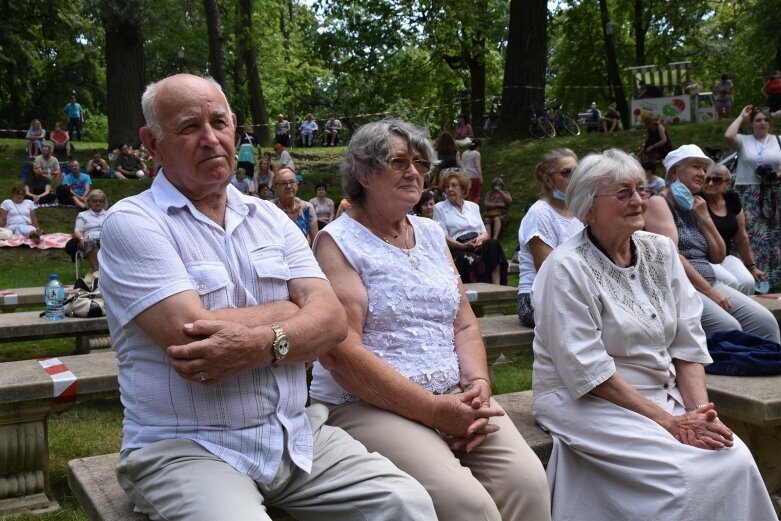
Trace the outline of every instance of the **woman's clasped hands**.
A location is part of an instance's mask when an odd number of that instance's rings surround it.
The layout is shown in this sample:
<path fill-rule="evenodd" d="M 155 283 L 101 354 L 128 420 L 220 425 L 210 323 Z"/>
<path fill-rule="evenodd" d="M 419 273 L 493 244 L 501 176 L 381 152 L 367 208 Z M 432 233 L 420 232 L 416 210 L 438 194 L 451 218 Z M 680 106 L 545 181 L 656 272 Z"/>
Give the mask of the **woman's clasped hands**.
<path fill-rule="evenodd" d="M 666 429 L 681 443 L 704 449 L 716 450 L 733 446 L 733 434 L 731 430 L 719 421 L 714 404 L 711 402 L 693 411 L 689 411 L 683 415 L 671 417 Z"/>

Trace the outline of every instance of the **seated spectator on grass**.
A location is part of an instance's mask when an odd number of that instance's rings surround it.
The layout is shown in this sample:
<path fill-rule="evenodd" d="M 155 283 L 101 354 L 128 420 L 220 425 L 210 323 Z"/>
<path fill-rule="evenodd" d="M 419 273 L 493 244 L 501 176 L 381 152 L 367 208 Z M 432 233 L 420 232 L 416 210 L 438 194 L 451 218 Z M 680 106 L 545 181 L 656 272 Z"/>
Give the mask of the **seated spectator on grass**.
<path fill-rule="evenodd" d="M 327 120 L 325 124 L 325 146 L 335 146 L 338 141 L 338 135 L 342 127 L 341 121 L 337 119 L 333 113 L 330 113 Z"/>
<path fill-rule="evenodd" d="M 86 173 L 92 177 L 90 178 L 104 178 L 110 176 L 110 169 L 108 164 L 101 156 L 100 151 L 94 150 L 91 158 L 88 162 L 86 168 Z"/>
<path fill-rule="evenodd" d="M 611 102 L 608 106 L 603 116 L 598 119 L 602 127 L 602 131 L 606 133 L 611 133 L 615 131 L 621 119 L 621 115 L 617 108 L 616 102 Z"/>
<path fill-rule="evenodd" d="M 90 191 L 91 187 L 91 179 L 89 175 L 80 171 L 80 163 L 76 160 L 70 160 L 68 164 L 69 169 L 69 173 L 64 176 L 60 184 L 57 188 L 57 196 L 61 205 L 69 205 L 84 209 L 87 207 L 86 198 Z"/>
<path fill-rule="evenodd" d="M 263 200 L 272 200 L 271 192 L 268 185 L 264 184 L 260 184 L 256 192 L 257 196 L 258 197 Z"/>
<path fill-rule="evenodd" d="M 132 147 L 126 143 L 120 146 L 118 159 L 115 166 L 114 177 L 118 179 L 141 179 L 147 174 L 147 166 L 139 156 L 134 153 Z"/>
<path fill-rule="evenodd" d="M 307 147 L 312 147 L 314 142 L 314 136 L 318 129 L 318 126 L 311 113 L 306 115 L 306 119 L 301 124 L 299 128 L 302 146 Z"/>
<path fill-rule="evenodd" d="M 273 185 L 274 177 L 274 172 L 272 168 L 272 164 L 270 158 L 265 155 L 260 158 L 258 169 L 258 171 L 254 177 L 253 181 L 255 194 L 259 191 L 261 185 L 266 185 L 267 190 L 270 190 Z"/>
<path fill-rule="evenodd" d="M 547 470 L 552 496 L 553 520 L 755 520 L 772 521 L 777 518 L 761 476 L 746 445 L 721 421 L 706 389 L 703 365 L 711 362 L 700 320 L 702 305 L 687 277 L 674 242 L 663 236 L 643 231 L 649 195 L 640 163 L 618 149 L 587 156 L 574 171 L 567 190 L 568 207 L 588 227 L 554 250 L 543 264 L 533 285 L 533 303 L 536 320 L 534 340 L 533 393 L 535 420 L 555 438 Z"/>
<path fill-rule="evenodd" d="M 295 174 L 289 168 L 280 168 L 275 175 L 275 190 L 277 197 L 274 202 L 298 227 L 307 239 L 310 245 L 314 239 L 318 231 L 317 224 L 317 219 L 314 208 L 310 203 L 297 197 L 298 185 Z"/>
<path fill-rule="evenodd" d="M 52 149 L 53 153 L 63 152 L 66 158 L 70 158 L 75 149 L 70 141 L 69 133 L 63 129 L 60 122 L 56 122 L 54 129 L 49 136 L 52 143 Z"/>
<path fill-rule="evenodd" d="M 329 223 L 335 219 L 335 205 L 333 200 L 327 197 L 327 184 L 321 182 L 316 185 L 316 196 L 309 201 L 314 208 L 316 213 L 317 219 L 318 230 L 320 230 Z"/>
<path fill-rule="evenodd" d="M 59 160 L 51 154 L 51 147 L 48 145 L 44 145 L 41 149 L 41 154 L 37 155 L 34 159 L 35 162 L 41 170 L 42 174 L 52 179 L 57 178 L 62 176 Z"/>
<path fill-rule="evenodd" d="M 98 188 L 89 192 L 85 199 L 87 209 L 81 212 L 77 215 L 74 232 L 73 236 L 79 241 L 79 247 L 89 263 L 93 273 L 99 270 L 98 254 L 100 246 L 100 236 L 102 225 L 107 213 L 106 209 L 108 204 L 107 198 L 104 192 Z"/>
<path fill-rule="evenodd" d="M 283 114 L 278 114 L 277 119 L 275 123 L 275 142 L 279 143 L 286 147 L 290 145 L 291 126 L 289 121 L 285 119 Z"/>
<path fill-rule="evenodd" d="M 42 128 L 40 120 L 33 119 L 26 134 L 26 140 L 25 151 L 29 159 L 32 159 L 43 152 L 42 151 L 45 144 L 46 131 Z"/>
<path fill-rule="evenodd" d="M 284 167 L 286 167 L 295 172 L 295 166 L 291 156 L 281 143 L 275 143 L 274 148 L 277 158 L 277 169 L 280 170 Z"/>
<path fill-rule="evenodd" d="M 424 190 L 418 202 L 413 206 L 412 214 L 430 219 L 433 219 L 434 213 L 434 207 L 437 201 L 434 193 L 429 190 Z"/>
<path fill-rule="evenodd" d="M 640 164 L 643 168 L 646 178 L 646 187 L 648 188 L 652 195 L 660 194 L 666 186 L 665 179 L 660 177 L 656 174 L 659 166 L 657 162 L 653 161 L 644 161 Z"/>
<path fill-rule="evenodd" d="M 0 227 L 8 228 L 15 234 L 29 238 L 36 242 L 40 240 L 41 233 L 35 211 L 35 205 L 31 200 L 25 199 L 25 187 L 22 185 L 14 185 L 11 190 L 11 198 L 3 201 L 0 205 Z"/>
<path fill-rule="evenodd" d="M 235 176 L 231 180 L 231 185 L 238 189 L 241 193 L 245 195 L 249 195 L 250 191 L 250 184 L 246 177 L 246 172 L 244 168 L 237 168 Z"/>
<path fill-rule="evenodd" d="M 460 283 L 453 275 L 452 259 L 443 247 L 443 231 L 431 220 L 407 215 L 422 193 L 424 176 L 434 155 L 424 130 L 399 120 L 386 120 L 362 126 L 353 136 L 342 163 L 343 187 L 353 200 L 353 211 L 330 224 L 318 236 L 313 250 L 348 316 L 348 336 L 314 364 L 311 399 L 327 404 L 331 410 L 328 423 L 342 428 L 372 451 L 384 455 L 422 484 L 431 495 L 438 520 L 549 520 L 549 495 L 542 465 L 491 395 L 485 350 L 476 319 Z"/>
<path fill-rule="evenodd" d="M 512 196 L 505 189 L 504 183 L 502 179 L 498 177 L 492 180 L 491 185 L 491 190 L 487 192 L 484 199 L 485 219 L 486 227 L 491 238 L 498 240 L 501 231 L 509 224 L 511 216 L 509 211 L 512 200 Z"/>
<path fill-rule="evenodd" d="M 501 245 L 497 240 L 491 239 L 486 229 L 477 204 L 465 199 L 469 184 L 469 180 L 461 169 L 447 169 L 442 171 L 441 189 L 446 195 L 447 199 L 436 204 L 434 210 L 434 220 L 440 225 L 446 236 L 446 242 L 455 263 L 456 268 L 464 283 L 481 282 L 506 285 L 508 263 Z"/>
<path fill-rule="evenodd" d="M 31 161 L 30 167 L 24 187 L 25 189 L 25 198 L 30 200 L 37 205 L 46 205 L 53 204 L 56 200 L 56 196 L 52 189 L 52 182 L 51 178 L 44 175 L 39 165 L 35 161 Z"/>

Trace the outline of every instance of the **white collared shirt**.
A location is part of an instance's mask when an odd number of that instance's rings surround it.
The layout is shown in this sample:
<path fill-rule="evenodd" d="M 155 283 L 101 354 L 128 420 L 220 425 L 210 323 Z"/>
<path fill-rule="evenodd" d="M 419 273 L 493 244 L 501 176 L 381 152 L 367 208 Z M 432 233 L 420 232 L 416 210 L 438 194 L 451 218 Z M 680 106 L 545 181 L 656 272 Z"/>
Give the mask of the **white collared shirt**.
<path fill-rule="evenodd" d="M 259 483 L 268 484 L 276 474 L 282 457 L 289 456 L 300 469 L 309 472 L 312 462 L 312 434 L 304 409 L 307 398 L 305 363 L 251 369 L 225 383 L 208 387 L 182 379 L 171 367 L 164 352 L 133 320 L 139 313 L 170 296 L 183 291 L 196 291 L 205 309 L 238 308 L 289 298 L 287 283 L 292 278 L 324 277 L 300 231 L 285 214 L 268 202 L 242 195 L 233 187 L 228 185 L 224 230 L 204 215 L 168 181 L 162 169 L 149 190 L 113 205 L 103 224 L 100 253 L 101 287 L 107 305 L 109 325 L 119 364 L 119 382 L 125 413 L 122 449 L 141 447 L 168 438 L 190 438 Z"/>

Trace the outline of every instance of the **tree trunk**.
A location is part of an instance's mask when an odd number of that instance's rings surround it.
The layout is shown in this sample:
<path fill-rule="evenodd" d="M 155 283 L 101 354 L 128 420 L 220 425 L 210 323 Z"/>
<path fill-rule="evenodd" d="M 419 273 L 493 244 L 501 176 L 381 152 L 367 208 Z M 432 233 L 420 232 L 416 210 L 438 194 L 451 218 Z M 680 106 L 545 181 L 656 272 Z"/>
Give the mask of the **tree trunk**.
<path fill-rule="evenodd" d="M 529 107 L 533 105 L 541 107 L 544 103 L 544 90 L 547 61 L 547 0 L 511 0 L 509 31 L 506 56 L 500 125 L 497 132 L 505 135 L 527 133 L 530 116 Z"/>
<path fill-rule="evenodd" d="M 468 60 L 470 75 L 470 91 L 472 104 L 470 104 L 471 118 L 472 125 L 476 136 L 480 134 L 480 129 L 482 129 L 485 110 L 486 68 L 485 63 L 485 36 L 478 32 L 473 38 L 473 45 L 471 55 Z"/>
<path fill-rule="evenodd" d="M 145 123 L 140 104 L 141 96 L 145 87 L 145 62 L 141 21 L 143 9 L 142 0 L 127 0 L 119 7 L 111 1 L 106 0 L 101 3 L 106 42 L 105 52 L 106 58 L 107 110 L 109 132 L 108 137 L 109 148 L 112 149 L 124 143 L 129 143 L 136 146 L 140 143 L 139 130 Z M 119 8 L 122 12 L 122 17 L 116 16 Z"/>
<path fill-rule="evenodd" d="M 226 73 L 223 46 L 224 40 L 222 35 L 220 11 L 216 0 L 204 0 L 204 6 L 206 18 L 209 46 L 209 58 L 211 65 L 211 75 L 222 87 L 223 91 L 227 93 L 226 86 Z"/>
<path fill-rule="evenodd" d="M 634 5 L 634 24 L 635 42 L 635 66 L 640 66 L 645 65 L 645 37 L 646 31 L 643 21 L 644 17 L 643 10 L 643 0 L 635 0 Z"/>
<path fill-rule="evenodd" d="M 271 135 L 268 124 L 269 120 L 262 89 L 260 75 L 257 63 L 257 51 L 252 36 L 252 0 L 241 0 L 240 4 L 241 8 L 241 38 L 239 43 L 243 59 L 245 63 L 246 71 L 249 84 L 248 88 L 250 96 L 250 108 L 258 137 L 263 146 L 271 146 Z"/>
<path fill-rule="evenodd" d="M 625 129 L 630 128 L 630 118 L 629 109 L 621 80 L 612 33 L 612 22 L 610 22 L 606 0 L 599 0 L 600 13 L 605 44 L 608 75 L 608 80 L 614 95 L 617 107 L 622 117 L 622 123 Z"/>

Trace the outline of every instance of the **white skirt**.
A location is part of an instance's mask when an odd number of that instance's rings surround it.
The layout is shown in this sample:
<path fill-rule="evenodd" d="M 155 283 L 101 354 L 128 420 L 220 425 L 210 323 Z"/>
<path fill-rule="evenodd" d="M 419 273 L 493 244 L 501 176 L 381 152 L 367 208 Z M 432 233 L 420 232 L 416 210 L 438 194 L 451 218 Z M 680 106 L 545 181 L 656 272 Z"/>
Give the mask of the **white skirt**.
<path fill-rule="evenodd" d="M 538 423 L 553 434 L 553 451 L 547 467 L 547 474 L 552 496 L 552 517 L 554 521 L 749 521 L 778 521 L 758 470 L 746 445 L 735 436 L 733 448 L 718 450 L 704 450 L 680 443 L 673 436 L 652 420 L 605 400 L 588 394 L 574 401 L 565 389 L 534 397 L 534 413 Z M 683 414 L 682 407 L 670 399 L 667 407 L 672 414 Z"/>

